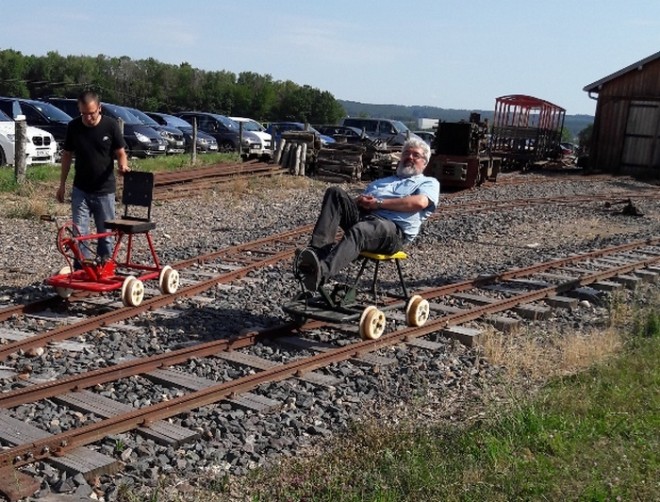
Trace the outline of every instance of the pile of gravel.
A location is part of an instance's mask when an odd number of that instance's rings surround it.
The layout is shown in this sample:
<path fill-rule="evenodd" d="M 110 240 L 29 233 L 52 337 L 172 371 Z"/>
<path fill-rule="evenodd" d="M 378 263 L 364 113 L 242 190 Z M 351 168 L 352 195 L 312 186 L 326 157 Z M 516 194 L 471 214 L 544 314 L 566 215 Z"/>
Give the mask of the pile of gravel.
<path fill-rule="evenodd" d="M 378 351 L 384 362 L 376 367 L 353 360 L 331 366 L 326 372 L 341 383 L 325 388 L 294 379 L 265 386 L 255 391 L 277 401 L 281 406 L 266 413 L 241 410 L 224 403 L 175 417 L 171 422 L 199 432 L 200 439 L 173 449 L 131 433 L 107 438 L 91 448 L 119 459 L 124 466 L 120 476 L 100 478 L 93 488 L 80 476 L 70 477 L 41 462 L 27 469 L 43 481 L 36 500 L 52 493 L 73 493 L 102 500 L 114 500 L 127 486 L 135 494 L 159 486 L 166 478 L 168 486 L 195 485 L 208 475 L 238 475 L 320 444 L 355 421 L 377 417 L 385 423 L 399 423 L 424 401 L 425 423 L 439 418 L 460 420 L 464 404 L 478 399 L 487 383 L 500 371 L 484 362 L 476 351 L 434 334 L 429 337 L 442 346 L 436 352 L 400 345 Z M 623 189 L 648 190 L 650 186 L 626 178 L 590 182 L 588 178 L 549 183 L 540 176 L 522 184 L 499 184 L 442 197 L 440 210 L 424 227 L 404 268 L 411 290 L 434 286 L 625 242 L 660 235 L 660 202 L 651 198 L 633 201 L 644 216 L 623 215 L 618 204 L 607 208 L 603 202 L 533 205 L 504 210 L 458 214 L 441 208 L 481 201 L 499 201 L 607 193 L 618 197 Z M 29 364 L 33 378 L 47 379 L 119 362 L 128 358 L 171 350 L 187 343 L 207 341 L 229 335 L 246 326 L 256 327 L 277 324 L 286 318 L 280 306 L 292 298 L 298 287 L 292 276 L 289 262 L 250 273 L 245 279 L 210 291 L 206 302 L 196 303 L 194 298 L 175 307 L 181 314 L 157 319 L 144 318 L 143 329 L 124 331 L 108 327 L 79 338 L 79 351 L 49 350 L 32 360 L 8 360 L 9 365 Z M 290 188 L 282 181 L 279 185 L 242 193 L 213 192 L 188 199 L 157 204 L 152 214 L 158 225 L 153 235 L 162 262 L 169 263 L 314 222 L 326 184 L 317 181 L 304 188 Z M 4 243 L 0 264 L 0 303 L 9 303 L 50 291 L 40 283 L 63 261 L 55 248 L 55 228 L 47 222 L 0 217 L 0 238 Z M 50 400 L 12 409 L 13 416 L 53 433 L 99 420 L 92 414 L 73 412 Z M 143 406 L 179 397 L 183 392 L 138 377 L 98 387 L 95 391 L 128 405 Z M 533 323 L 540 330 L 559 325 L 558 330 L 582 329 L 606 322 L 607 308 L 585 302 L 573 311 L 556 313 L 551 321 Z M 194 360 L 175 368 L 219 383 L 254 370 L 221 359 Z M 268 342 L 251 348 L 248 353 L 284 363 L 308 354 Z M 327 342 L 333 335 L 319 329 L 308 336 Z M 18 382 L 0 382 L 3 391 L 18 386 Z M 345 188 L 357 194 L 363 185 L 350 185 Z"/>

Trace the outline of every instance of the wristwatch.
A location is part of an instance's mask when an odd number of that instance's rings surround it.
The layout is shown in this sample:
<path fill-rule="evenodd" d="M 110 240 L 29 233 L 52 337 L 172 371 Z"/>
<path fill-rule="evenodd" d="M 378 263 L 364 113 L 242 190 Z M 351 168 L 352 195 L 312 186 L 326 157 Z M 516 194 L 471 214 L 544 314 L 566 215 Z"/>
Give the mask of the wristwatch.
<path fill-rule="evenodd" d="M 384 200 L 380 198 L 376 200 L 376 205 L 377 209 L 381 209 L 382 207 L 383 201 Z"/>

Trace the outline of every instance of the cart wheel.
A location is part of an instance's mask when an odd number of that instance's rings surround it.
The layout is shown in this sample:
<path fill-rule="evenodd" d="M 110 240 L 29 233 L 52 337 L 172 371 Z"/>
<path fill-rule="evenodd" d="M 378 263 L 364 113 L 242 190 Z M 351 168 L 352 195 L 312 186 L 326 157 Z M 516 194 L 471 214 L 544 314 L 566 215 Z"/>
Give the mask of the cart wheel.
<path fill-rule="evenodd" d="M 56 244 L 58 250 L 61 254 L 70 259 L 73 260 L 77 259 L 76 253 L 73 248 L 79 246 L 75 241 L 81 234 L 79 229 L 76 224 L 71 221 L 61 226 L 58 230 Z"/>
<path fill-rule="evenodd" d="M 144 283 L 133 276 L 128 276 L 122 285 L 122 300 L 125 306 L 139 306 L 143 300 L 144 294 Z"/>
<path fill-rule="evenodd" d="M 364 340 L 374 340 L 379 338 L 383 333 L 385 329 L 386 321 L 384 313 L 376 308 L 375 306 L 368 306 L 362 313 L 359 326 L 361 338 Z"/>
<path fill-rule="evenodd" d="M 175 293 L 178 289 L 179 285 L 179 275 L 178 271 L 174 269 L 171 266 L 167 265 L 161 270 L 159 277 L 159 288 L 162 294 L 171 294 Z"/>
<path fill-rule="evenodd" d="M 58 295 L 62 298 L 69 298 L 73 292 L 73 290 L 68 288 L 59 287 L 55 287 L 55 290 Z M 71 273 L 71 269 L 69 266 L 65 266 L 59 270 L 58 275 L 70 274 Z"/>
<path fill-rule="evenodd" d="M 406 309 L 406 313 L 407 325 L 413 327 L 419 327 L 425 324 L 429 317 L 430 309 L 429 302 L 418 295 L 414 295 L 409 299 Z"/>

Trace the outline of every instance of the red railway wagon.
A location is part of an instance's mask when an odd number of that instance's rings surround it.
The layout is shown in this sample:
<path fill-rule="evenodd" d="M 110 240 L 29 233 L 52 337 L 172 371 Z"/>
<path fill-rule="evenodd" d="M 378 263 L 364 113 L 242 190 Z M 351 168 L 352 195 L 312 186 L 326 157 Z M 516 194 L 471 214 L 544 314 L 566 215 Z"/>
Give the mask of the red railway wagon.
<path fill-rule="evenodd" d="M 560 153 L 561 134 L 564 124 L 566 109 L 549 102 L 529 95 L 514 94 L 497 98 L 493 120 L 490 146 L 492 154 L 502 158 L 502 167 L 512 169 L 523 169 L 532 167 L 534 163 L 548 159 L 557 158 Z"/>

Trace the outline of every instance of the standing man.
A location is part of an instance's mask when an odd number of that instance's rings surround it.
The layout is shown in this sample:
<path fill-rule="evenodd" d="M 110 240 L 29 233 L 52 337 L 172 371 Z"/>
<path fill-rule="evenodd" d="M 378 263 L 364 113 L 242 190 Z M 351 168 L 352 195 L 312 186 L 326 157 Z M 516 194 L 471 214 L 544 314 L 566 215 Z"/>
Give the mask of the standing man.
<path fill-rule="evenodd" d="M 333 186 L 327 189 L 322 204 L 321 211 L 313 231 L 310 243 L 297 257 L 295 264 L 295 274 L 308 291 L 314 291 L 358 257 L 362 251 L 385 254 L 392 254 L 413 241 L 418 234 L 422 224 L 435 209 L 439 201 L 440 187 L 437 179 L 422 174 L 430 158 L 430 146 L 422 140 L 413 137 L 404 143 L 400 160 L 395 175 L 377 180 L 368 185 L 364 192 L 356 198 L 352 198 L 341 188 Z M 343 237 L 337 244 L 334 240 L 339 227 L 344 231 Z"/>
<path fill-rule="evenodd" d="M 89 219 L 93 216 L 97 232 L 102 233 L 106 231 L 105 222 L 115 217 L 115 200 L 116 182 L 114 172 L 114 159 L 116 159 L 119 173 L 123 174 L 129 171 L 123 135 L 116 120 L 102 115 L 99 96 L 95 92 L 87 90 L 81 93 L 78 98 L 78 108 L 81 115 L 69 121 L 62 153 L 60 185 L 56 195 L 57 202 L 64 202 L 65 187 L 72 160 L 75 154 L 75 171 L 71 199 L 73 221 L 83 235 L 89 234 Z M 102 262 L 111 257 L 113 244 L 111 236 L 98 239 L 97 245 L 97 255 Z M 89 246 L 83 246 L 83 253 L 86 258 L 90 258 Z"/>

